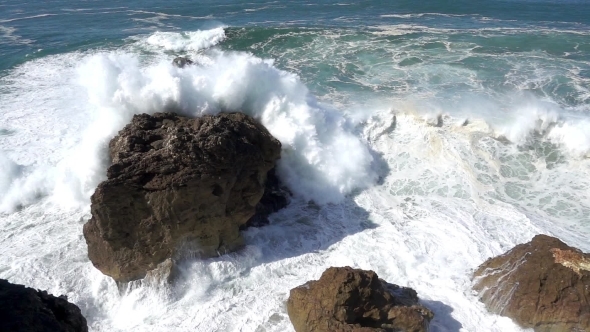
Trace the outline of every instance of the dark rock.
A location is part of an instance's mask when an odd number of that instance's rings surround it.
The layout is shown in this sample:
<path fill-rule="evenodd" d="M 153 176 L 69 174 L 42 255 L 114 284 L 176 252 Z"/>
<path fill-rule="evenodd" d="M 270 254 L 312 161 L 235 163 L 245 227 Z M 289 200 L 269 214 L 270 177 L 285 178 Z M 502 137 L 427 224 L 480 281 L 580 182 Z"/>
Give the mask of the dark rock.
<path fill-rule="evenodd" d="M 40 291 L 20 285 L 12 284 L 5 280 L 0 279 L 0 331 L 7 332 L 87 332 L 88 330 L 86 319 L 82 315 L 80 309 L 75 305 L 68 302 L 66 296 L 58 297 L 51 295 L 44 291 Z"/>
<path fill-rule="evenodd" d="M 390 284 L 378 278 L 375 272 L 355 269 L 348 267 L 331 267 L 324 272 L 319 280 L 309 282 L 291 290 L 287 305 L 288 314 L 297 332 L 357 332 L 394 331 L 423 332 L 428 330 L 428 326 L 433 314 L 430 310 L 418 304 L 417 293 L 412 289 Z"/>
<path fill-rule="evenodd" d="M 558 239 L 544 235 L 537 235 L 528 243 L 518 245 L 503 255 L 489 259 L 474 272 L 474 288 L 479 294 L 480 298 L 491 312 L 509 317 L 525 328 L 533 328 L 537 332 L 590 331 L 590 255 L 567 245 Z"/>
<path fill-rule="evenodd" d="M 269 224 L 268 216 L 273 213 L 276 212 L 285 207 L 289 204 L 291 193 L 285 186 L 283 186 L 276 174 L 274 167 L 268 173 L 264 193 L 260 201 L 256 206 L 256 213 L 239 229 L 245 229 L 249 227 L 259 227 Z"/>
<path fill-rule="evenodd" d="M 239 113 L 223 114 L 198 118 L 187 118 L 171 113 L 157 113 L 152 116 L 146 114 L 138 115 L 109 143 L 110 153 L 113 163 L 107 172 L 108 179 L 100 184 L 91 198 L 91 220 L 83 226 L 90 259 L 96 268 L 120 282 L 125 282 L 140 279 L 167 259 L 175 259 L 185 254 L 210 257 L 236 250 L 244 244 L 238 229 L 254 215 L 256 206 L 263 195 L 267 174 L 280 156 L 280 143 L 261 125 L 249 116 Z"/>
<path fill-rule="evenodd" d="M 193 61 L 186 57 L 176 57 L 173 61 L 173 65 L 179 68 L 183 68 L 187 65 L 192 65 L 193 63 Z"/>

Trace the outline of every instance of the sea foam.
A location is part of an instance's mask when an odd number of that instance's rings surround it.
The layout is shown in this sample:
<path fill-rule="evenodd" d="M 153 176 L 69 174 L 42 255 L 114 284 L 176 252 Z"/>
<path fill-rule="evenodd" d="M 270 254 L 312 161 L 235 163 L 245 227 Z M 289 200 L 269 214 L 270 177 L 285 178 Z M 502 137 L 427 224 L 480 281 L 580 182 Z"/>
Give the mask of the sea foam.
<path fill-rule="evenodd" d="M 103 53 L 92 56 L 80 68 L 81 83 L 87 87 L 90 102 L 100 116 L 88 131 L 95 132 L 86 139 L 102 145 L 129 121 L 133 114 L 172 110 L 188 116 L 198 116 L 226 111 L 241 111 L 258 119 L 283 145 L 282 155 L 279 164 L 279 174 L 294 192 L 303 197 L 321 204 L 338 201 L 353 190 L 369 187 L 375 180 L 376 175 L 372 168 L 373 158 L 366 144 L 356 135 L 354 126 L 337 110 L 318 102 L 296 75 L 277 69 L 271 60 L 264 60 L 246 53 L 211 51 L 207 62 L 181 69 L 172 66 L 168 58 L 144 66 L 136 55 L 124 53 Z"/>
<path fill-rule="evenodd" d="M 364 115 L 356 119 L 364 132 L 358 135 L 350 117 L 314 98 L 297 76 L 277 68 L 272 62 L 241 52 L 227 52 L 182 46 L 191 39 L 172 33 L 180 42 L 178 49 L 188 53 L 198 64 L 181 69 L 170 66 L 172 48 L 147 41 L 151 36 L 144 36 L 117 52 L 68 53 L 30 61 L 12 70 L 3 80 L 14 81 L 0 100 L 2 126 L 11 132 L 0 139 L 0 191 L 0 199 L 6 207 L 24 206 L 43 194 L 61 205 L 78 207 L 71 211 L 52 204 L 37 204 L 2 217 L 3 258 L 2 278 L 65 295 L 80 307 L 93 331 L 144 331 L 183 330 L 231 331 L 250 330 L 287 331 L 293 329 L 283 306 L 291 288 L 317 278 L 326 267 L 347 265 L 375 270 L 383 279 L 416 289 L 424 304 L 436 312 L 430 329 L 438 331 L 521 331 L 510 319 L 489 314 L 470 290 L 470 272 L 480 263 L 541 232 L 555 234 L 588 251 L 588 159 L 564 161 L 549 170 L 545 157 L 516 146 L 549 141 L 559 146 L 550 148 L 552 154 L 587 151 L 587 120 L 576 121 L 555 103 L 533 100 L 522 103 L 489 103 L 490 117 L 482 115 L 482 101 L 465 102 L 468 122 L 451 117 L 451 98 L 430 105 L 414 103 L 421 117 L 406 114 L 399 103 L 397 117 L 385 106 L 382 114 L 371 107 L 363 107 Z M 324 202 L 337 201 L 353 189 L 370 187 L 375 179 L 370 150 L 362 137 L 367 137 L 371 148 L 381 153 L 391 170 L 374 186 L 337 205 L 310 205 L 300 198 L 271 217 L 271 226 L 244 231 L 247 247 L 241 252 L 207 260 L 188 261 L 181 266 L 184 279 L 162 292 L 146 285 L 121 295 L 113 281 L 95 269 L 87 259 L 81 227 L 87 217 L 88 198 L 105 175 L 108 142 L 137 113 L 170 110 L 193 116 L 237 109 L 257 117 L 284 145 L 279 171 L 300 197 Z M 515 144 L 497 139 L 502 135 Z M 444 118 L 440 127 L 437 122 L 439 114 Z"/>
<path fill-rule="evenodd" d="M 175 32 L 156 32 L 145 39 L 145 44 L 153 46 L 155 49 L 178 52 L 197 51 L 216 45 L 225 39 L 225 33 L 223 27 L 218 27 L 218 28 L 179 33 Z"/>
<path fill-rule="evenodd" d="M 104 180 L 109 161 L 107 151 L 108 141 L 130 121 L 134 114 L 174 111 L 184 115 L 196 117 L 206 114 L 237 111 L 247 113 L 260 121 L 282 144 L 281 159 L 278 164 L 278 174 L 294 193 L 305 199 L 321 204 L 338 202 L 355 189 L 363 189 L 372 185 L 377 177 L 373 167 L 373 157 L 367 145 L 356 133 L 355 125 L 337 109 L 319 102 L 296 75 L 276 68 L 272 60 L 262 59 L 245 52 L 225 52 L 217 49 L 203 50 L 223 40 L 224 34 L 222 27 L 210 30 L 187 33 L 155 33 L 134 43 L 130 48 L 143 47 L 160 51 L 157 55 L 148 59 L 128 50 L 78 55 L 79 60 L 74 69 L 63 68 L 67 79 L 55 82 L 55 85 L 82 87 L 86 95 L 64 96 L 77 99 L 69 100 L 69 104 L 81 104 L 85 116 L 82 133 L 69 133 L 78 137 L 76 144 L 61 152 L 62 157 L 45 165 L 35 165 L 28 175 L 19 175 L 16 179 L 30 185 L 36 197 L 47 195 L 62 206 L 87 206 L 90 196 L 98 184 Z M 30 203 L 30 194 L 8 190 L 16 175 L 12 172 L 4 175 L 2 191 L 6 193 L 2 200 L 5 212 Z M 170 51 L 202 51 L 191 55 L 197 64 L 180 69 L 172 65 Z M 36 168 L 46 168 L 51 171 L 36 174 Z M 53 66 L 59 66 L 59 60 L 55 59 Z M 60 80 L 59 76 L 50 79 Z"/>

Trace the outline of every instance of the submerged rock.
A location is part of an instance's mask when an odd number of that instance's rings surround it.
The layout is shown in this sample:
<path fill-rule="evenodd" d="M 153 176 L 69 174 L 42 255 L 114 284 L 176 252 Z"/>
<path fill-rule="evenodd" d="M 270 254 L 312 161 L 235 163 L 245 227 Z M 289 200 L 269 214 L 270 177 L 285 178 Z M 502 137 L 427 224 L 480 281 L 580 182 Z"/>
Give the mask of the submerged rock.
<path fill-rule="evenodd" d="M 474 273 L 474 288 L 479 294 L 480 298 L 491 312 L 509 317 L 525 328 L 534 328 L 535 332 L 590 331 L 590 254 L 586 254 L 575 248 L 569 246 L 556 238 L 544 235 L 537 235 L 530 242 L 518 245 L 504 254 L 487 260 Z"/>
<path fill-rule="evenodd" d="M 75 305 L 68 302 L 66 297 L 56 297 L 44 291 L 40 291 L 20 285 L 12 284 L 5 280 L 0 279 L 0 331 L 12 332 L 88 332 L 87 321 L 82 315 L 80 309 Z"/>
<path fill-rule="evenodd" d="M 412 289 L 390 284 L 378 278 L 375 272 L 356 269 L 348 267 L 331 267 L 324 272 L 319 280 L 309 282 L 291 290 L 287 305 L 288 314 L 297 332 L 330 332 L 341 331 L 351 332 L 392 331 L 421 332 L 428 331 L 429 323 L 433 317 L 433 313 L 428 309 L 419 305 L 417 293 Z"/>
<path fill-rule="evenodd" d="M 172 61 L 173 65 L 179 68 L 183 68 L 188 65 L 192 65 L 193 63 L 193 61 L 186 57 L 177 57 Z"/>
<path fill-rule="evenodd" d="M 254 215 L 256 206 L 263 195 L 268 171 L 273 168 L 280 155 L 281 144 L 264 127 L 249 116 L 240 113 L 222 114 L 192 119 L 171 113 L 157 113 L 153 115 L 138 114 L 109 144 L 112 163 L 107 172 L 108 179 L 100 184 L 91 198 L 92 217 L 84 227 L 84 234 L 88 246 L 89 258 L 97 269 L 121 282 L 140 279 L 167 259 L 187 254 L 203 257 L 210 257 L 239 249 L 244 243 L 238 229 Z"/>

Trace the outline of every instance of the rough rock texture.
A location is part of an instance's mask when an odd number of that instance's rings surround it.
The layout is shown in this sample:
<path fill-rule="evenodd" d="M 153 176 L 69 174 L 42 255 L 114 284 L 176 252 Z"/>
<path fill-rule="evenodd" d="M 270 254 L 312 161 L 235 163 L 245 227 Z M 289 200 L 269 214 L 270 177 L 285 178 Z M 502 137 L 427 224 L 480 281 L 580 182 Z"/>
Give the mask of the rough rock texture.
<path fill-rule="evenodd" d="M 585 254 L 575 248 L 570 247 L 558 239 L 544 235 L 537 235 L 528 243 L 518 245 L 503 255 L 486 260 L 475 272 L 474 289 L 479 292 L 480 298 L 491 312 L 510 317 L 523 327 L 532 328 L 537 332 L 590 331 L 590 254 Z"/>
<path fill-rule="evenodd" d="M 429 323 L 434 314 L 428 309 L 418 304 L 418 298 L 416 293 L 413 289 L 396 286 L 379 279 L 375 272 L 355 269 L 348 267 L 331 267 L 324 272 L 319 280 L 309 282 L 291 290 L 287 305 L 288 314 L 297 332 L 356 332 L 395 331 L 418 332 L 427 331 Z"/>
<path fill-rule="evenodd" d="M 152 116 L 147 114 L 137 115 L 109 144 L 112 163 L 107 172 L 108 179 L 100 184 L 91 198 L 92 219 L 83 227 L 90 259 L 96 268 L 118 281 L 124 282 L 143 278 L 147 272 L 166 260 L 187 253 L 204 257 L 214 256 L 235 250 L 244 244 L 238 229 L 255 214 L 255 207 L 263 195 L 267 172 L 272 169 L 280 155 L 280 142 L 271 136 L 265 128 L 249 116 L 239 113 L 223 114 L 192 119 L 169 113 L 157 113 Z"/>
<path fill-rule="evenodd" d="M 44 291 L 40 291 L 20 285 L 12 284 L 5 280 L 0 279 L 0 331 L 7 332 L 82 332 L 88 331 L 86 319 L 82 315 L 80 310 L 76 305 L 69 303 L 65 297 L 55 297 Z"/>

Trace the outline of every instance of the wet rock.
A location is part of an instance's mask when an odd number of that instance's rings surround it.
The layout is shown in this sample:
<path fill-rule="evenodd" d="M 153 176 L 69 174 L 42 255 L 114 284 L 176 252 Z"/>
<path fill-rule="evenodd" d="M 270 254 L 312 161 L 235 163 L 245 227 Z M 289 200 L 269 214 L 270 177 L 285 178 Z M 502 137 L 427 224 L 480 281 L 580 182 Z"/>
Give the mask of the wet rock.
<path fill-rule="evenodd" d="M 417 293 L 412 289 L 390 284 L 378 278 L 375 272 L 356 269 L 348 267 L 331 267 L 324 272 L 319 280 L 309 282 L 291 290 L 287 305 L 288 314 L 297 332 L 331 332 L 342 331 L 351 332 L 394 331 L 423 332 L 428 330 L 429 323 L 433 317 L 433 313 L 428 309 L 419 305 Z"/>
<path fill-rule="evenodd" d="M 56 297 L 44 291 L 40 291 L 20 285 L 12 284 L 5 280 L 0 279 L 0 331 L 12 332 L 88 332 L 87 322 L 76 305 L 68 302 L 66 297 Z"/>
<path fill-rule="evenodd" d="M 273 168 L 280 155 L 281 144 L 261 125 L 249 116 L 239 113 L 223 114 L 192 119 L 171 113 L 139 114 L 111 141 L 109 146 L 112 163 L 107 172 L 108 179 L 100 184 L 91 198 L 91 219 L 83 226 L 90 259 L 96 268 L 120 282 L 126 282 L 143 278 L 150 271 L 169 258 L 173 260 L 184 255 L 211 257 L 233 251 L 244 245 L 238 229 L 254 215 L 256 206 L 263 195 L 268 171 Z"/>
<path fill-rule="evenodd" d="M 193 63 L 193 61 L 186 57 L 176 57 L 173 61 L 173 65 L 179 68 L 183 68 L 188 65 L 192 65 Z"/>
<path fill-rule="evenodd" d="M 532 328 L 537 332 L 590 331 L 590 255 L 567 245 L 556 238 L 544 235 L 537 235 L 530 242 L 518 245 L 504 254 L 487 260 L 474 273 L 474 288 L 479 294 L 480 298 L 491 312 L 509 317 L 525 328 Z"/>
<path fill-rule="evenodd" d="M 268 224 L 269 222 L 268 218 L 270 214 L 276 212 L 285 207 L 289 204 L 292 193 L 281 182 L 276 173 L 274 168 L 268 172 L 264 193 L 260 201 L 256 206 L 256 212 L 248 221 L 248 222 L 241 226 L 241 229 L 245 229 L 249 227 L 260 227 Z"/>

